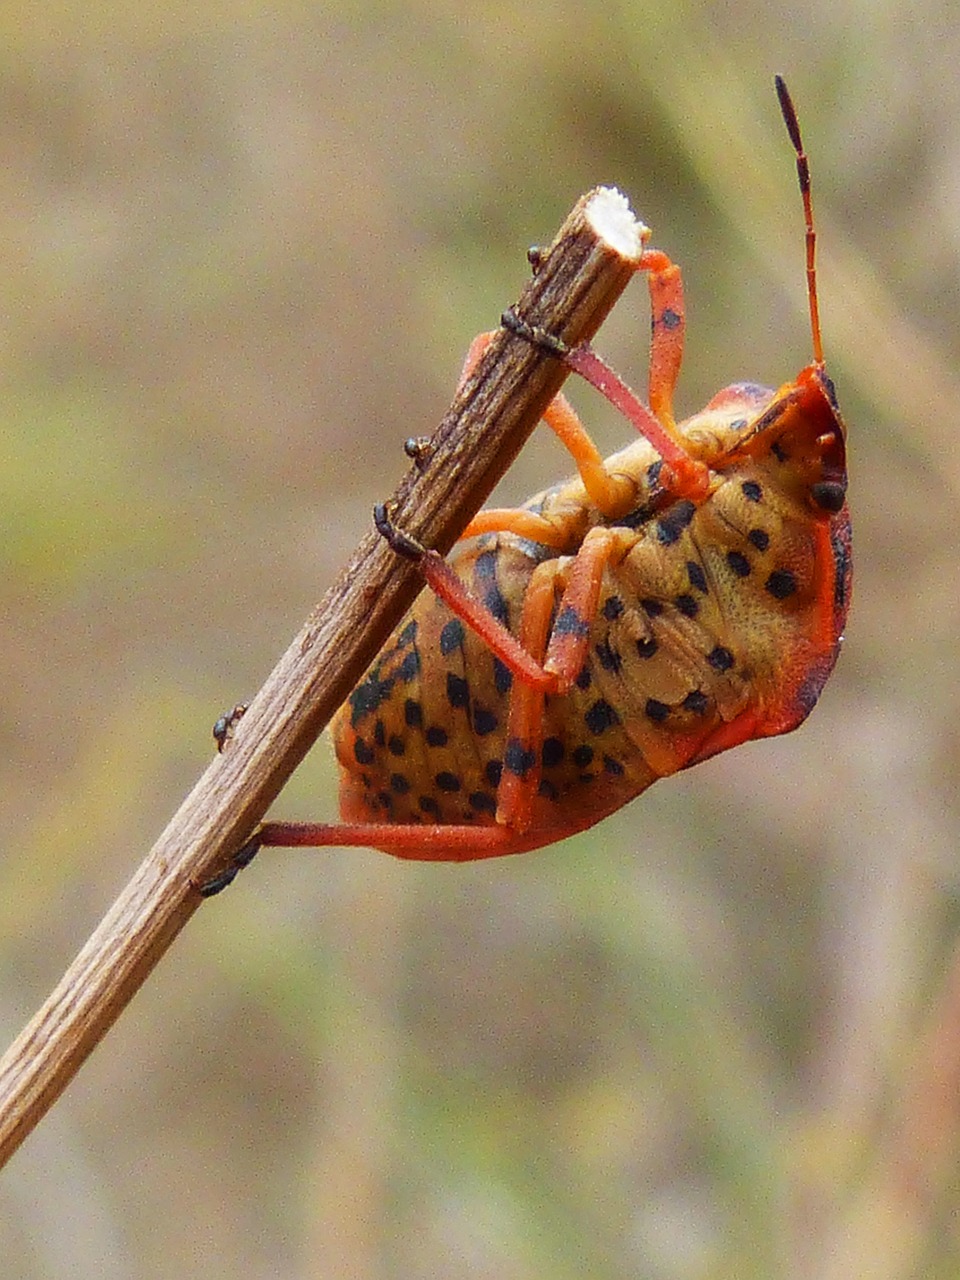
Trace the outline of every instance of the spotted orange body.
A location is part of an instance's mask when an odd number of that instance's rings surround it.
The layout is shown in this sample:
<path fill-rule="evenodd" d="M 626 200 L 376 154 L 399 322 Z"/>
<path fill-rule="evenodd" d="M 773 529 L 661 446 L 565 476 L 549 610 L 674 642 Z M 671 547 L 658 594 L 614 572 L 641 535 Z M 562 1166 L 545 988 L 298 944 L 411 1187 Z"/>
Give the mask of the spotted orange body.
<path fill-rule="evenodd" d="M 241 866 L 260 845 L 368 845 L 402 857 L 461 860 L 530 850 L 590 827 L 662 778 L 750 739 L 788 732 L 800 724 L 815 704 L 838 656 L 851 588 L 850 518 L 846 502 L 846 431 L 822 357 L 814 263 L 815 239 L 806 159 L 790 97 L 778 78 L 781 105 L 796 152 L 807 227 L 807 273 L 815 360 L 775 392 L 748 382 L 731 385 L 679 426 L 673 420 L 672 399 L 682 353 L 684 318 L 680 271 L 663 252 L 646 248 L 641 257 L 653 304 L 648 408 L 587 348 L 555 352 L 627 413 L 641 432 L 638 439 L 604 461 L 566 400 L 558 395 L 543 415 L 575 460 L 578 474 L 513 509 L 481 512 L 448 562 L 409 543 L 381 509 L 378 525 L 400 551 L 419 560 L 432 591 L 423 593 L 335 718 L 332 734 L 341 771 L 340 825 L 267 823 L 241 853 Z M 533 341 L 551 343 L 513 317 L 511 327 Z M 468 355 L 467 372 L 489 339 L 481 335 Z"/>
<path fill-rule="evenodd" d="M 342 773 L 341 814 L 346 823 L 459 826 L 496 824 L 499 789 L 506 773 L 535 791 L 522 824 L 514 822 L 509 852 L 538 847 L 592 825 L 663 777 L 751 738 L 787 732 L 800 724 L 814 705 L 837 657 L 850 591 L 850 530 L 846 505 L 842 426 L 829 380 L 812 369 L 776 393 L 748 383 L 729 387 L 679 428 L 690 453 L 710 467 L 709 489 L 700 501 L 676 497 L 658 482 L 663 464 L 647 441 L 637 441 L 606 461 L 607 472 L 631 481 L 619 509 L 604 512 L 591 502 L 579 477 L 539 494 L 520 508 L 547 521 L 556 534 L 550 545 L 507 531 L 483 534 L 453 556 L 452 567 L 462 582 L 502 625 L 516 631 L 535 575 L 550 596 L 549 651 L 571 634 L 586 641 L 568 690 L 544 696 L 536 735 L 526 740 L 509 732 L 510 702 L 519 683 L 504 661 L 440 599 L 425 593 L 336 717 L 333 734 Z M 579 555 L 600 530 L 608 547 L 590 617 L 563 603 Z M 457 837 L 444 856 L 471 856 Z"/>

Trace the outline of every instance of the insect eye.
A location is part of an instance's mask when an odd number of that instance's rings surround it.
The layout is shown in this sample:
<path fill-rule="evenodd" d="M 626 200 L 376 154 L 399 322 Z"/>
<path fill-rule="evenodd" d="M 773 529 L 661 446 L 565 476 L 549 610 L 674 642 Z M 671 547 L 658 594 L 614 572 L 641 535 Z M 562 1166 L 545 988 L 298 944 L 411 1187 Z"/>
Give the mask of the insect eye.
<path fill-rule="evenodd" d="M 836 481 L 822 481 L 811 486 L 811 497 L 814 504 L 823 510 L 833 513 L 839 512 L 844 504 L 846 492 L 846 484 Z"/>

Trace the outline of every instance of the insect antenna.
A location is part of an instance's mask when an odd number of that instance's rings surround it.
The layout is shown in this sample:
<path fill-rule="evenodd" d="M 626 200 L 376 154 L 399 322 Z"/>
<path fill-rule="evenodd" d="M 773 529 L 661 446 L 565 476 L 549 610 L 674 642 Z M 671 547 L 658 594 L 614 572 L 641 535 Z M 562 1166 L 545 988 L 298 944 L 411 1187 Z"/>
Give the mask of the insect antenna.
<path fill-rule="evenodd" d="M 805 226 L 807 291 L 813 344 L 814 363 L 819 367 L 824 366 L 824 360 L 820 325 L 816 273 L 816 236 L 811 197 L 809 164 L 803 145 L 796 111 L 784 80 L 780 75 L 775 75 L 775 86 L 782 114 L 791 142 L 796 153 L 796 164 L 804 211 Z"/>

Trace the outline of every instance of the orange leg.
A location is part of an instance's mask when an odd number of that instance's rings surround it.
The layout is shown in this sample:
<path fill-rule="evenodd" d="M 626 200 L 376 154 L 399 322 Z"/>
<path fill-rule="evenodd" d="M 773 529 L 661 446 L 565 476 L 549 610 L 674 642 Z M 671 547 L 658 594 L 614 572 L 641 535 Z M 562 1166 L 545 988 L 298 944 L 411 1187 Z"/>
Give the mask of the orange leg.
<path fill-rule="evenodd" d="M 649 409 L 611 368 L 586 344 L 571 349 L 551 335 L 531 327 L 509 310 L 502 319 L 511 330 L 550 350 L 599 391 L 619 410 L 655 448 L 667 466 L 660 482 L 678 496 L 701 500 L 709 487 L 709 469 L 689 452 L 689 444 L 677 429 L 673 411 L 673 396 L 683 356 L 685 316 L 681 270 L 666 254 L 658 250 L 644 250 L 638 268 L 647 272 L 652 314 L 649 373 Z M 617 495 L 611 495 L 609 489 L 601 489 L 599 498 L 591 491 L 591 474 L 596 462 L 589 452 L 594 446 L 577 421 L 578 434 L 572 444 L 565 439 L 562 424 L 551 424 L 577 461 L 585 487 L 606 514 L 605 501 L 615 507 Z M 563 418 L 562 407 L 554 417 Z M 613 479 L 605 474 L 607 485 Z"/>
<path fill-rule="evenodd" d="M 673 409 L 673 395 L 678 378 L 683 354 L 685 322 L 681 269 L 660 251 L 648 250 L 641 257 L 641 269 L 647 270 L 652 319 L 648 382 L 651 409 L 661 424 L 671 430 L 675 428 Z"/>
<path fill-rule="evenodd" d="M 588 495 L 608 518 L 615 519 L 629 510 L 636 493 L 636 486 L 625 476 L 611 475 L 607 470 L 602 456 L 569 401 L 561 392 L 552 400 L 543 413 L 543 419 L 571 455 Z M 530 513 L 517 513 L 510 526 L 511 531 L 550 546 L 563 547 L 563 537 L 549 522 Z M 481 533 L 502 530 L 505 526 L 496 522 L 507 515 L 507 510 L 488 510 L 479 513 L 463 532 L 461 538 L 473 537 Z M 485 332 L 477 336 L 471 344 L 463 364 L 458 387 L 468 378 L 492 340 L 493 332 Z"/>
<path fill-rule="evenodd" d="M 447 562 L 436 551 L 427 550 L 393 524 L 384 504 L 376 504 L 374 518 L 377 529 L 396 553 L 415 562 L 432 590 L 456 615 L 476 632 L 495 656 L 499 657 L 520 681 L 544 690 L 556 688 L 556 678 L 546 673 L 519 641 L 464 584 Z"/>
<path fill-rule="evenodd" d="M 242 869 L 248 866 L 262 847 L 340 847 L 373 848 L 404 860 L 462 862 L 523 852 L 546 842 L 542 839 L 522 837 L 518 832 L 502 825 L 476 826 L 405 825 L 381 823 L 326 824 L 267 822 L 237 852 L 229 865 L 210 879 L 194 886 L 203 897 L 212 897 L 230 885 Z"/>
<path fill-rule="evenodd" d="M 677 429 L 673 408 L 673 397 L 682 361 L 685 331 L 685 310 L 681 269 L 664 252 L 650 248 L 642 253 L 638 269 L 648 272 L 648 287 L 651 304 L 651 333 L 648 382 L 650 406 L 649 410 L 623 381 L 586 344 L 570 350 L 548 336 L 532 330 L 510 311 L 506 314 L 514 331 L 549 346 L 625 415 L 660 454 L 669 469 L 663 483 L 678 495 L 695 499 L 704 497 L 710 480 L 707 466 L 690 455 L 689 446 Z M 629 509 L 628 480 L 608 474 L 595 445 L 566 399 L 559 394 L 544 413 L 544 419 L 573 457 L 588 494 L 607 516 L 613 518 Z M 493 333 L 484 333 L 475 338 L 467 353 L 460 379 L 462 385 L 492 340 Z"/>
<path fill-rule="evenodd" d="M 568 350 L 563 357 L 569 366 L 599 391 L 614 407 L 620 411 L 653 446 L 665 463 L 660 482 L 678 497 L 700 500 L 707 494 L 710 481 L 709 467 L 690 453 L 688 444 L 672 420 L 659 420 L 642 402 L 620 377 L 587 345 Z"/>
<path fill-rule="evenodd" d="M 518 680 L 511 688 L 502 772 L 497 794 L 496 822 L 522 834 L 529 829 L 532 819 L 532 807 L 541 779 L 545 689 Z M 540 663 L 546 651 L 555 599 L 555 587 L 558 576 L 558 561 L 548 561 L 536 566 L 524 597 L 518 637 L 531 658 Z M 556 686 L 556 680 L 551 675 L 551 685 Z"/>
<path fill-rule="evenodd" d="M 507 531 L 561 551 L 568 541 L 569 535 L 563 527 L 535 513 L 518 508 L 489 508 L 480 512 L 466 527 L 460 536 L 460 540 L 487 533 Z"/>
<path fill-rule="evenodd" d="M 636 538 L 632 531 L 617 528 L 595 527 L 587 533 L 577 555 L 568 569 L 567 582 L 559 607 L 547 651 L 543 669 L 557 679 L 557 693 L 567 693 L 582 669 L 586 658 L 593 621 L 597 614 L 604 570 L 609 562 L 619 553 L 625 552 Z"/>

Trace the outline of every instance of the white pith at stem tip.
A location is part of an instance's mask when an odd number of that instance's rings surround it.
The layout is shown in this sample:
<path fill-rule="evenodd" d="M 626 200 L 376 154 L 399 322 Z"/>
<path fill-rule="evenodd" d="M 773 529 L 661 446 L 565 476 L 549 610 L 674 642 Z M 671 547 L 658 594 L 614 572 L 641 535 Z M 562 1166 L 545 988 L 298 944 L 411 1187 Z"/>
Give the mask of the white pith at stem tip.
<path fill-rule="evenodd" d="M 584 212 L 585 218 L 598 237 L 624 258 L 638 259 L 650 234 L 649 229 L 635 217 L 625 196 L 617 188 L 601 187 L 596 190 L 589 199 Z"/>

